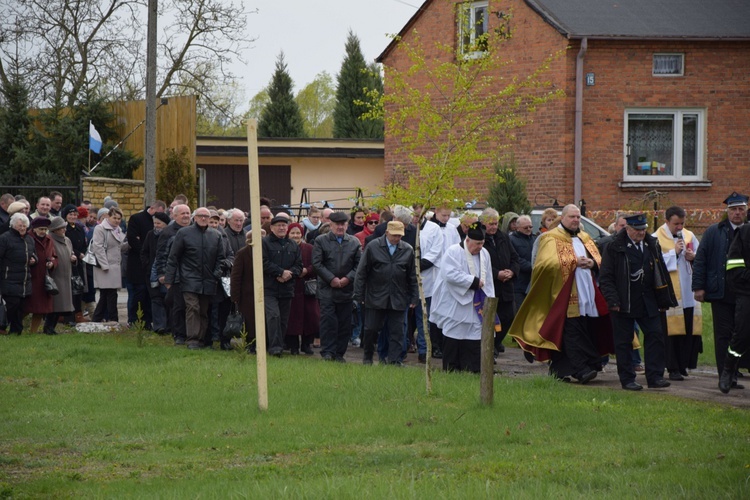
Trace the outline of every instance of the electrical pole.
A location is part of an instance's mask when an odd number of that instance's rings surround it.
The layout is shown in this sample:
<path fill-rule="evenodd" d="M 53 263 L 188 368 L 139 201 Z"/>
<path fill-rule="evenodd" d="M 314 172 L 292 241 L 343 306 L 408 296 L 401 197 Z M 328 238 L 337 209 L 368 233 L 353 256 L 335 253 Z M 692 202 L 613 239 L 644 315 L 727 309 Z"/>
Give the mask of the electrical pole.
<path fill-rule="evenodd" d="M 148 0 L 147 44 L 146 93 L 146 124 L 144 170 L 144 181 L 145 187 L 144 202 L 150 206 L 156 199 L 156 108 L 156 86 L 157 66 L 156 62 L 157 48 L 157 16 L 158 0 Z"/>

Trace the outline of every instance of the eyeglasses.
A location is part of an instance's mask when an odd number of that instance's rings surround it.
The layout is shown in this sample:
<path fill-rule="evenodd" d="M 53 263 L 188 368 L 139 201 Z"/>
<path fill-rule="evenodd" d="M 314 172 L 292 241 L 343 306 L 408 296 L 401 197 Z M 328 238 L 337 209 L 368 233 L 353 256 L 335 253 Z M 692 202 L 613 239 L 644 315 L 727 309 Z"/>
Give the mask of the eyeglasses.
<path fill-rule="evenodd" d="M 367 224 L 376 225 L 378 224 L 378 221 L 372 220 L 371 221 L 367 221 Z"/>
<path fill-rule="evenodd" d="M 211 216 L 209 215 L 201 214 L 197 214 L 196 213 L 195 218 L 208 218 Z"/>

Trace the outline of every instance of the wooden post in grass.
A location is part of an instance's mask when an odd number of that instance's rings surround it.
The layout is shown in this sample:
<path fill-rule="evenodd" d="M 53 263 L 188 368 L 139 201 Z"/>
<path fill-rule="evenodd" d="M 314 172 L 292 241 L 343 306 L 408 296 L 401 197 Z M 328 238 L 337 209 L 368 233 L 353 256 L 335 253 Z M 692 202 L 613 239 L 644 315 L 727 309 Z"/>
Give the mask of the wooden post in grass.
<path fill-rule="evenodd" d="M 482 405 L 492 405 L 494 397 L 494 351 L 495 317 L 498 299 L 494 297 L 486 297 L 483 306 L 483 317 L 481 339 L 480 396 Z"/>
<path fill-rule="evenodd" d="M 250 221 L 253 229 L 252 250 L 252 263 L 254 271 L 254 279 L 255 315 L 256 323 L 255 327 L 256 337 L 258 401 L 260 411 L 266 411 L 268 407 L 267 361 L 266 344 L 262 254 L 260 211 L 259 170 L 257 136 L 257 119 L 247 119 L 248 165 L 250 204 Z"/>

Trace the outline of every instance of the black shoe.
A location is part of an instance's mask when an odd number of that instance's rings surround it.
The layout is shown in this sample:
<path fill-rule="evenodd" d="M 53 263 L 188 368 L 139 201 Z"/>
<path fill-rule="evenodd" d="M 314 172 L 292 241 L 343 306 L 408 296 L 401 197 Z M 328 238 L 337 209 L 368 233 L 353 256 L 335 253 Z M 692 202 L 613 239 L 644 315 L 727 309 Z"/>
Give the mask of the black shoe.
<path fill-rule="evenodd" d="M 205 348 L 206 347 L 200 344 L 188 344 L 187 347 L 188 350 L 200 350 Z"/>
<path fill-rule="evenodd" d="M 719 384 L 720 391 L 725 394 L 729 393 L 729 392 L 732 387 L 732 383 L 736 380 L 735 375 L 739 363 L 740 357 L 734 356 L 728 352 L 725 360 L 723 369 L 720 375 Z"/>
<path fill-rule="evenodd" d="M 322 355 L 323 362 L 324 361 L 334 361 L 334 357 L 328 354 L 324 354 L 326 355 Z"/>
<path fill-rule="evenodd" d="M 371 358 L 364 358 L 362 362 L 363 365 L 373 365 L 373 359 Z"/>
<path fill-rule="evenodd" d="M 426 363 L 426 354 L 418 354 L 418 362 L 421 363 Z"/>
<path fill-rule="evenodd" d="M 597 377 L 597 373 L 595 370 L 591 370 L 585 373 L 584 373 L 580 376 L 578 378 L 579 383 L 584 384 L 586 384 L 592 380 Z"/>
<path fill-rule="evenodd" d="M 300 353 L 301 352 L 297 349 L 292 349 L 290 353 L 292 355 L 299 355 Z"/>
<path fill-rule="evenodd" d="M 623 390 L 634 391 L 639 391 L 643 389 L 643 386 L 639 384 L 636 382 L 630 382 L 630 383 L 622 385 Z"/>
<path fill-rule="evenodd" d="M 532 353 L 525 351 L 523 353 L 526 360 L 530 363 L 534 363 L 535 359 L 534 355 Z"/>
<path fill-rule="evenodd" d="M 663 378 L 655 380 L 653 383 L 648 383 L 648 388 L 666 388 L 670 386 L 672 384 Z"/>
<path fill-rule="evenodd" d="M 391 362 L 387 363 L 391 366 L 402 367 L 406 366 L 400 361 L 396 361 L 395 362 Z"/>
<path fill-rule="evenodd" d="M 334 362 L 335 361 L 339 363 L 346 363 L 346 361 L 344 357 L 342 356 L 338 356 L 334 358 Z"/>
<path fill-rule="evenodd" d="M 310 345 L 306 345 L 302 347 L 302 352 L 307 355 L 313 355 L 314 353 Z"/>
<path fill-rule="evenodd" d="M 174 345 L 185 345 L 186 343 L 186 339 L 181 337 L 176 337 L 174 340 Z"/>
<path fill-rule="evenodd" d="M 745 385 L 739 384 L 736 380 L 732 382 L 731 388 L 734 389 L 742 389 L 746 388 L 743 386 Z"/>
<path fill-rule="evenodd" d="M 230 342 L 228 342 L 222 341 L 220 344 L 220 349 L 223 351 L 229 351 L 233 350 L 233 348 Z"/>
<path fill-rule="evenodd" d="M 679 372 L 670 372 L 669 375 L 669 380 L 678 381 L 682 381 L 684 380 L 684 376 Z"/>
<path fill-rule="evenodd" d="M 56 331 L 52 328 L 48 327 L 44 327 L 43 329 L 43 333 L 47 335 L 58 335 L 58 332 Z"/>
<path fill-rule="evenodd" d="M 441 350 L 439 349 L 433 349 L 432 354 L 432 358 L 438 359 L 442 359 L 443 358 L 443 354 Z"/>
<path fill-rule="evenodd" d="M 496 348 L 495 349 L 495 355 L 499 354 L 500 353 L 504 353 L 505 351 L 505 346 L 501 344 Z"/>

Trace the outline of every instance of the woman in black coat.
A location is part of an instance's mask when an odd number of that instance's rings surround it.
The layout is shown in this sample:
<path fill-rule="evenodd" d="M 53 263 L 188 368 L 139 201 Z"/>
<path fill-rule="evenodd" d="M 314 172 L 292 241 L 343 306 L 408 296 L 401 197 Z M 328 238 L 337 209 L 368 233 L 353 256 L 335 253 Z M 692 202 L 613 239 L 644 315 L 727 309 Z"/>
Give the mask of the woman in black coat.
<path fill-rule="evenodd" d="M 86 232 L 82 224 L 78 222 L 79 213 L 75 205 L 69 204 L 64 207 L 61 211 L 61 216 L 67 223 L 65 235 L 71 241 L 76 259 L 71 271 L 73 276 L 78 276 L 83 280 L 85 292 L 87 285 L 87 275 L 83 261 L 87 248 Z M 75 322 L 76 323 L 85 322 L 90 321 L 82 316 L 82 295 L 74 293 L 73 297 L 74 317 L 67 319 L 69 323 Z"/>
<path fill-rule="evenodd" d="M 9 333 L 21 334 L 25 299 L 31 295 L 31 275 L 29 267 L 35 265 L 37 260 L 34 243 L 27 231 L 29 224 L 28 217 L 19 211 L 10 218 L 10 229 L 0 236 L 0 272 L 3 278 L 0 282 L 0 293 L 5 301 L 9 326 Z"/>

